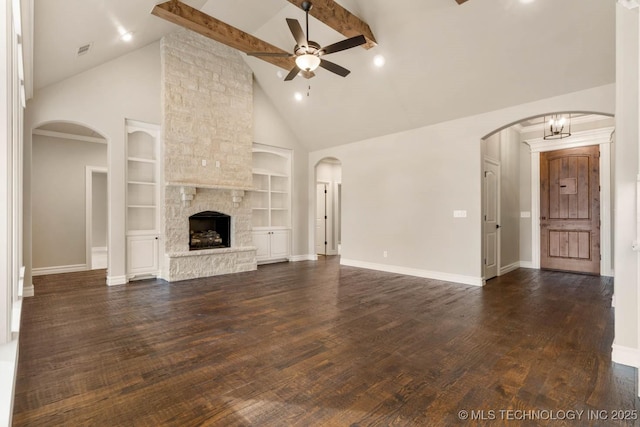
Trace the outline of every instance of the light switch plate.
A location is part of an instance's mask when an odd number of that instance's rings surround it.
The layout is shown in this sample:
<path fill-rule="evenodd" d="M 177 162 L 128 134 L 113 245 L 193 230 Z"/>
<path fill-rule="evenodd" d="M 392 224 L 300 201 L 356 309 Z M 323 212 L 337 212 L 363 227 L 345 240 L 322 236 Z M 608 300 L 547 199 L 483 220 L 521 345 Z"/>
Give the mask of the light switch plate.
<path fill-rule="evenodd" d="M 454 210 L 453 213 L 453 217 L 456 218 L 466 218 L 467 216 L 467 211 L 465 210 Z"/>

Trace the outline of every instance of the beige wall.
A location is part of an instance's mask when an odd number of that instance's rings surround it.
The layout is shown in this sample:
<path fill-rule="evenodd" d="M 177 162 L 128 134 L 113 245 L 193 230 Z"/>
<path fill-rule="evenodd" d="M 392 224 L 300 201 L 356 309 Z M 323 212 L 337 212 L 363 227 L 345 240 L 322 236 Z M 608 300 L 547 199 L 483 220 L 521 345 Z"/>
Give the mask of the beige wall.
<path fill-rule="evenodd" d="M 511 123 L 549 111 L 592 111 L 612 114 L 614 107 L 614 85 L 600 87 L 410 131 L 380 137 L 310 153 L 309 165 L 313 166 L 323 157 L 334 157 L 341 160 L 343 197 L 342 210 L 342 260 L 352 264 L 474 284 L 481 284 L 481 139 L 493 131 Z M 467 218 L 453 218 L 453 210 L 467 210 Z M 381 224 L 386 225 L 379 233 L 373 233 Z M 308 185 L 313 188 L 314 183 L 311 178 Z M 382 257 L 385 250 L 389 257 Z M 314 221 L 310 218 L 310 228 Z"/>
<path fill-rule="evenodd" d="M 292 217 L 292 256 L 308 256 L 315 252 L 308 252 L 308 244 L 309 240 L 307 230 L 308 211 L 310 202 L 307 184 L 309 174 L 308 159 L 308 150 L 295 137 L 284 119 L 275 108 L 257 82 L 254 81 L 253 96 L 253 108 L 254 114 L 253 118 L 254 142 L 293 150 L 292 166 L 293 170 Z"/>
<path fill-rule="evenodd" d="M 31 283 L 31 221 L 32 211 L 29 201 L 31 197 L 31 144 L 31 136 L 33 129 L 48 122 L 63 121 L 81 124 L 103 134 L 108 141 L 109 189 L 109 214 L 110 230 L 108 240 L 109 253 L 108 278 L 115 283 L 126 282 L 125 267 L 125 133 L 125 119 L 129 118 L 143 122 L 159 124 L 161 120 L 160 83 L 160 60 L 159 41 L 140 49 L 36 92 L 34 98 L 28 102 L 25 116 L 24 181 L 24 226 L 25 258 L 24 263 L 27 268 L 25 283 Z"/>
<path fill-rule="evenodd" d="M 85 223 L 86 201 L 86 186 L 85 179 L 87 166 L 107 167 L 107 145 L 103 144 L 34 135 L 33 140 L 32 176 L 33 222 L 33 269 L 86 264 L 86 227 Z"/>

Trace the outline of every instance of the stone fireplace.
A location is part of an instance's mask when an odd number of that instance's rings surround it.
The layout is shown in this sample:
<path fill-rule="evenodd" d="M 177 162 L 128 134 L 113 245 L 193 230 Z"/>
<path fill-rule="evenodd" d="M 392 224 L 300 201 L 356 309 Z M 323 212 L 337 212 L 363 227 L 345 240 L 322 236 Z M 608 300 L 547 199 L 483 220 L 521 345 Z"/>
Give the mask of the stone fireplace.
<path fill-rule="evenodd" d="M 253 89 L 252 73 L 237 51 L 226 46 L 187 30 L 179 30 L 161 39 L 161 51 L 163 82 L 163 128 L 165 189 L 164 194 L 164 261 L 163 278 L 174 281 L 254 270 L 257 268 L 255 247 L 252 240 L 251 207 L 244 193 L 252 189 Z M 220 236 L 221 244 L 201 246 L 203 239 L 217 240 L 215 232 Z M 199 234 L 197 248 L 193 244 L 194 232 Z"/>

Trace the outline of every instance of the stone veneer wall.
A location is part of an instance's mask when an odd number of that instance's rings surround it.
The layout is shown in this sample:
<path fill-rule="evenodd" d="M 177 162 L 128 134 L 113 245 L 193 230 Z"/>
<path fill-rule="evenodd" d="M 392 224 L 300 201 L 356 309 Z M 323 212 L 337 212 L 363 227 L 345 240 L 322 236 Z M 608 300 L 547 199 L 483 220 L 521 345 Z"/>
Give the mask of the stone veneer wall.
<path fill-rule="evenodd" d="M 163 129 L 165 196 L 164 206 L 165 251 L 164 278 L 173 281 L 253 270 L 257 267 L 251 232 L 251 211 L 248 194 L 242 199 L 237 197 L 252 187 L 252 121 L 253 96 L 252 73 L 238 52 L 226 46 L 187 30 L 180 30 L 161 39 L 161 52 L 163 87 Z M 231 248 L 192 251 L 188 250 L 188 216 L 202 211 L 217 211 L 230 215 L 232 219 Z"/>

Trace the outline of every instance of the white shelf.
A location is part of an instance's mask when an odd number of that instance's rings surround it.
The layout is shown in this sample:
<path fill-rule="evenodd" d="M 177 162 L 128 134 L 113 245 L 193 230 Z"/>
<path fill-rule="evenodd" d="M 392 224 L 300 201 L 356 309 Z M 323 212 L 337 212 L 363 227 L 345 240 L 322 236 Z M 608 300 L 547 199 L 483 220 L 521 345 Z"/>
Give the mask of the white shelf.
<path fill-rule="evenodd" d="M 253 194 L 252 201 L 254 213 L 252 223 L 254 229 L 267 229 L 271 227 L 290 227 L 291 200 L 290 196 L 291 186 L 291 150 L 257 144 L 253 145 Z"/>
<path fill-rule="evenodd" d="M 151 159 L 134 157 L 130 157 L 129 156 L 128 161 L 134 162 L 149 163 L 156 163 L 156 161 L 155 159 Z"/>

